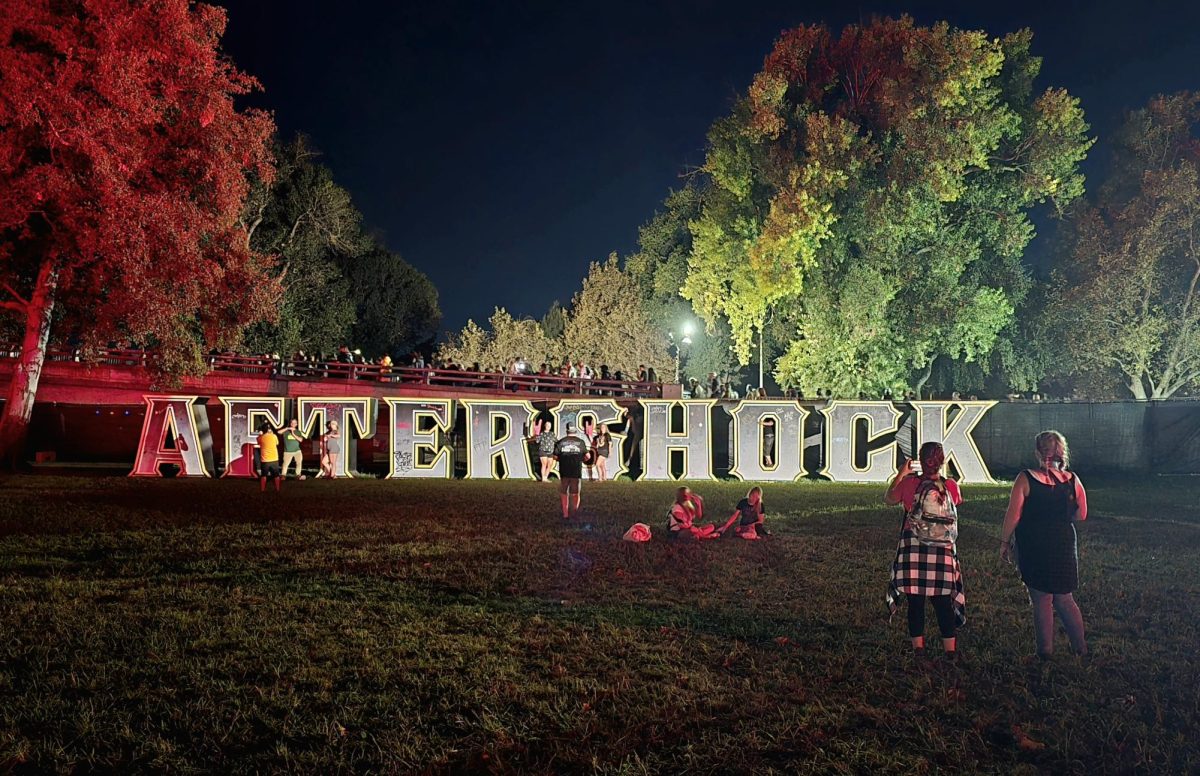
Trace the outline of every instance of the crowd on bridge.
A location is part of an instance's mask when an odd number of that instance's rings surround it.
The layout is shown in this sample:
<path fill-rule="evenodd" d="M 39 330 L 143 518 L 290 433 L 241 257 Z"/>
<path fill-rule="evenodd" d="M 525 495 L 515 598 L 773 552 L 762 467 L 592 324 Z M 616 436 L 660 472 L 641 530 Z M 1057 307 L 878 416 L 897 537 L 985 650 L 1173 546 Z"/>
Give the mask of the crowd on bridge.
<path fill-rule="evenodd" d="M 611 369 L 605 363 L 592 368 L 586 361 L 565 358 L 558 365 L 543 362 L 536 368 L 524 357 L 510 359 L 504 370 L 487 370 L 478 361 L 468 365 L 426 356 L 417 350 L 396 359 L 389 355 L 367 359 L 359 349 L 344 344 L 332 353 L 299 351 L 287 357 L 276 353 L 247 354 L 212 349 L 205 358 L 210 370 L 302 379 L 341 379 L 549 393 L 584 394 L 631 398 L 663 396 L 661 379 L 654 368 L 641 364 L 633 374 Z M 981 396 L 953 391 L 943 393 L 906 391 L 898 396 L 887 390 L 874 397 L 861 392 L 855 396 L 836 395 L 832 389 L 818 388 L 810 398 L 799 388 L 787 388 L 772 396 L 763 385 L 746 384 L 739 391 L 735 374 L 709 372 L 705 381 L 692 377 L 682 382 L 682 399 L 753 400 L 773 399 L 830 401 L 837 399 L 900 401 L 932 400 L 977 401 Z M 94 362 L 107 365 L 145 367 L 157 356 L 153 349 L 119 348 L 115 346 L 87 355 L 81 348 L 50 348 L 45 359 L 50 362 Z M 1072 402 L 1071 397 L 1052 397 L 1037 391 L 988 397 L 1010 402 L 1052 403 Z M 17 343 L 0 343 L 0 359 L 18 359 L 22 351 Z"/>

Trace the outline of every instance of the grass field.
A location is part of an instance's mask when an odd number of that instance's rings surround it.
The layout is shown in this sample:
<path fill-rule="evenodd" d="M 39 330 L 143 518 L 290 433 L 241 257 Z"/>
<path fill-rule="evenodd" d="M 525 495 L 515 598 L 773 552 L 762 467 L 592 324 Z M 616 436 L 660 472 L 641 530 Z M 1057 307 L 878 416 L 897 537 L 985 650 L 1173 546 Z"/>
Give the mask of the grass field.
<path fill-rule="evenodd" d="M 766 487 L 772 539 L 752 543 L 733 538 L 691 546 L 620 542 L 622 531 L 639 519 L 659 530 L 673 489 L 670 483 L 584 484 L 588 530 L 557 518 L 557 489 L 536 483 L 355 481 L 288 483 L 283 495 L 259 494 L 254 483 L 33 476 L 0 480 L 0 772 L 191 771 L 231 772 L 812 773 L 1200 773 L 1200 480 L 1177 479 L 1089 486 L 1092 516 L 1080 529 L 1083 607 L 1093 655 L 1085 662 L 1069 655 L 1061 633 L 1053 662 L 1033 661 L 1031 616 L 1015 570 L 996 559 L 996 533 L 1008 489 L 967 486 L 960 543 L 970 620 L 960 634 L 963 665 L 916 664 L 908 652 L 902 615 L 888 624 L 883 605 L 899 513 L 880 504 L 880 488 L 812 483 Z M 700 485 L 712 515 L 728 515 L 745 486 L 727 482 Z"/>

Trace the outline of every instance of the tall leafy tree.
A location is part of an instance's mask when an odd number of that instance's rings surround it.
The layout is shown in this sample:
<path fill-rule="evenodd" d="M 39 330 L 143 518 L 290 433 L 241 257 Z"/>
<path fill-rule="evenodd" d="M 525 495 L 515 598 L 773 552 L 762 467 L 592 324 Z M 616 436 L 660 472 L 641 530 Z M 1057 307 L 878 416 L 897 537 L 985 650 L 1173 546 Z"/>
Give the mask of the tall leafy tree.
<path fill-rule="evenodd" d="M 661 210 L 639 228 L 637 251 L 626 258 L 625 269 L 651 321 L 661 332 L 671 332 L 681 340 L 683 327 L 698 318 L 692 304 L 680 295 L 688 274 L 688 262 L 692 249 L 691 222 L 700 217 L 707 183 L 702 175 L 693 175 L 684 187 L 667 195 Z M 703 334 L 696 333 L 690 346 L 683 346 L 682 380 L 693 376 L 703 381 L 709 373 L 727 374 L 734 366 L 729 327 L 722 317 L 710 322 Z"/>
<path fill-rule="evenodd" d="M 256 182 L 241 217 L 250 249 L 279 258 L 273 275 L 283 290 L 277 301 L 278 319 L 256 325 L 247 332 L 246 347 L 253 351 L 289 354 L 299 350 L 330 353 L 347 341 L 356 318 L 355 289 L 346 275 L 345 268 L 359 256 L 373 250 L 373 244 L 362 231 L 361 217 L 348 192 L 334 181 L 331 171 L 317 161 L 318 154 L 303 135 L 276 147 L 277 173 L 271 182 Z M 379 261 L 373 261 L 372 266 L 383 268 Z"/>
<path fill-rule="evenodd" d="M 607 364 L 612 370 L 634 375 L 639 365 L 655 368 L 658 374 L 665 377 L 673 361 L 668 354 L 666 332 L 653 321 L 638 297 L 634 279 L 620 268 L 617 256 L 613 253 L 605 263 L 593 262 L 580 290 L 574 297 L 564 332 L 564 351 L 575 361 L 582 360 L 593 366 Z"/>
<path fill-rule="evenodd" d="M 808 389 L 820 387 L 851 395 L 923 384 L 937 358 L 974 361 L 989 357 L 1029 287 L 1020 256 L 1034 233 L 1028 212 L 1043 202 L 1061 208 L 1083 192 L 1079 165 L 1091 143 L 1077 100 L 1055 87 L 1035 96 L 1032 86 L 1041 62 L 1030 54 L 1031 32 L 1021 31 L 999 40 L 944 24 L 921 28 L 905 17 L 847 26 L 837 38 L 824 26 L 803 26 L 783 33 L 745 96 L 710 130 L 705 170 L 713 182 L 700 217 L 691 223 L 693 246 L 683 292 L 707 320 L 727 319 L 740 362 L 747 363 L 757 334 L 776 308 L 800 323 L 775 371 L 780 382 Z"/>
<path fill-rule="evenodd" d="M 365 253 L 346 259 L 344 269 L 355 299 L 356 315 L 352 337 L 354 343 L 373 356 L 384 354 L 406 354 L 431 341 L 437 333 L 441 318 L 437 290 L 427 276 L 403 260 L 399 255 L 379 245 Z"/>
<path fill-rule="evenodd" d="M 210 347 L 236 344 L 246 324 L 271 316 L 276 283 L 265 274 L 270 262 L 250 247 L 238 218 L 248 191 L 248 174 L 269 182 L 272 174 L 269 143 L 274 124 L 264 112 L 236 109 L 234 99 L 257 85 L 234 67 L 218 48 L 226 17 L 221 8 L 180 0 L 150 3 L 127 0 L 0 0 L 0 291 L 0 309 L 20 321 L 23 346 L 0 422 L 0 456 L 11 465 L 21 456 L 48 341 L 53 336 L 76 339 L 85 347 L 114 341 L 157 346 L 162 369 L 173 373 L 203 369 L 202 353 Z"/>
<path fill-rule="evenodd" d="M 463 367 L 469 367 L 478 362 L 484 371 L 503 371 L 512 359 L 523 358 L 535 369 L 542 363 L 558 364 L 563 355 L 562 341 L 547 337 L 538 321 L 529 318 L 517 320 L 503 308 L 496 308 L 485 329 L 471 319 L 459 333 L 453 334 L 438 348 L 438 356 L 441 361 L 455 363 Z"/>
<path fill-rule="evenodd" d="M 558 339 L 562 337 L 566 323 L 566 312 L 557 300 L 555 301 L 541 320 L 541 324 L 544 334 L 551 339 Z"/>
<path fill-rule="evenodd" d="M 1145 108 L 1131 113 L 1117 135 L 1112 173 L 1090 201 L 1077 208 L 1069 222 L 1068 253 L 1060 272 L 1057 298 L 1047 325 L 1066 335 L 1072 346 L 1055 361 L 1079 376 L 1095 373 L 1117 375 L 1135 399 L 1165 399 L 1200 385 L 1200 142 L 1194 137 L 1200 120 L 1200 95 L 1191 91 L 1153 98 Z"/>

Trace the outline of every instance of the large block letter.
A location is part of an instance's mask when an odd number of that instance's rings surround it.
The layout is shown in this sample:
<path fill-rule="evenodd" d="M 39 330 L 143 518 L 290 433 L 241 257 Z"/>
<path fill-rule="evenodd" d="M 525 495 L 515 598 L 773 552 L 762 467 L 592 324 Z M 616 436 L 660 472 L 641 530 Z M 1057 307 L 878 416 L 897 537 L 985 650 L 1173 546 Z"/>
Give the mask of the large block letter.
<path fill-rule="evenodd" d="M 731 413 L 731 436 L 733 440 L 733 458 L 730 474 L 742 480 L 786 482 L 797 480 L 805 474 L 802 460 L 804 423 L 809 413 L 796 402 L 772 401 L 743 401 Z M 770 467 L 765 462 L 768 456 L 771 461 Z"/>
<path fill-rule="evenodd" d="M 223 477 L 254 477 L 254 451 L 257 441 L 257 428 L 263 420 L 278 428 L 282 425 L 285 399 L 264 397 L 220 397 L 224 408 L 225 445 Z"/>
<path fill-rule="evenodd" d="M 164 464 L 173 464 L 180 468 L 179 476 L 209 477 L 213 467 L 211 434 L 206 410 L 198 396 L 173 396 L 145 395 L 147 409 L 134 466 L 129 476 L 162 476 L 160 468 Z M 168 439 L 172 442 L 172 447 L 167 446 Z"/>
<path fill-rule="evenodd" d="M 388 478 L 426 478 L 449 479 L 454 475 L 450 449 L 440 444 L 439 435 L 448 433 L 453 423 L 452 400 L 385 398 L 390 414 L 390 461 Z M 421 429 L 422 422 L 430 422 L 430 427 Z M 428 454 L 429 460 L 422 460 Z"/>
<path fill-rule="evenodd" d="M 996 401 L 960 401 L 956 402 L 912 402 L 916 415 L 917 437 L 918 446 L 926 442 L 939 442 L 943 445 L 947 468 L 952 462 L 960 480 L 965 483 L 995 483 L 970 433 L 990 408 L 995 405 Z M 947 426 L 947 416 L 951 404 L 958 404 L 959 411 Z"/>
<path fill-rule="evenodd" d="M 711 452 L 712 448 L 710 418 L 711 410 L 716 400 L 641 400 L 645 417 L 642 456 L 643 480 L 672 480 L 670 460 L 672 451 L 682 451 L 684 460 L 682 480 L 715 479 L 712 473 Z M 678 404 L 684 408 L 684 427 L 678 431 L 672 430 L 670 420 L 672 408 Z"/>
<path fill-rule="evenodd" d="M 883 436 L 896 431 L 901 413 L 889 402 L 876 401 L 846 402 L 835 400 L 820 411 L 825 417 L 825 462 L 821 474 L 836 482 L 888 482 L 894 475 L 897 444 L 894 440 L 881 448 L 866 453 L 866 467 L 857 467 L 856 462 L 860 442 L 868 448 Z M 865 438 L 860 440 L 855 428 L 859 419 L 866 422 Z"/>
<path fill-rule="evenodd" d="M 328 421 L 338 421 L 342 453 L 336 458 L 335 475 L 341 477 L 352 476 L 357 467 L 357 443 L 350 426 L 356 428 L 358 439 L 369 439 L 374 435 L 377 422 L 378 404 L 370 397 L 323 397 L 319 398 L 301 398 L 297 400 L 299 425 L 306 437 L 317 438 L 326 433 Z"/>
<path fill-rule="evenodd" d="M 613 400 L 563 400 L 552 410 L 555 426 L 560 437 L 565 435 L 566 423 L 575 424 L 578 433 L 582 438 L 584 422 L 590 418 L 595 424 L 593 431 L 598 431 L 600 425 L 620 423 L 625 410 Z M 612 439 L 611 454 L 606 463 L 607 476 L 609 480 L 614 480 L 627 471 L 622 455 L 623 446 L 626 434 L 610 433 Z"/>
<path fill-rule="evenodd" d="M 466 411 L 467 479 L 534 479 L 523 431 L 532 421 L 536 411 L 528 400 L 474 400 L 462 399 Z"/>

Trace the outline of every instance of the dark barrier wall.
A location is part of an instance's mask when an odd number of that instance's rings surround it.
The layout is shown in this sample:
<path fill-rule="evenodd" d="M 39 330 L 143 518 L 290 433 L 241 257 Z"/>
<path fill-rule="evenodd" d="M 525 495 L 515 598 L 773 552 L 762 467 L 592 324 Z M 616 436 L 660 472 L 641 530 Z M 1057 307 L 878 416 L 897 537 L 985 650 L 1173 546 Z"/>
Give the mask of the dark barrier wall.
<path fill-rule="evenodd" d="M 1067 437 L 1074 469 L 1112 474 L 1200 474 L 1200 401 L 1174 402 L 1053 403 L 1001 403 L 991 409 L 972 434 L 993 475 L 1010 475 L 1033 464 L 1033 438 L 1042 430 L 1057 429 Z"/>
<path fill-rule="evenodd" d="M 1065 403 L 999 403 L 988 411 L 972 434 L 993 476 L 1008 477 L 1033 464 L 1033 437 L 1042 430 L 1057 429 L 1067 436 L 1071 449 L 1073 467 L 1083 472 L 1141 474 L 1200 475 L 1200 401 Z M 144 406 L 98 408 L 63 404 L 39 404 L 35 406 L 29 452 L 51 451 L 59 461 L 124 463 L 131 465 L 144 416 Z M 735 406 L 732 402 L 714 407 L 713 426 L 714 473 L 722 477 L 729 469 L 728 408 Z M 375 437 L 359 443 L 359 459 L 362 469 L 387 468 L 387 411 L 381 411 Z M 804 404 L 807 409 L 805 465 L 810 473 L 821 469 L 821 405 Z M 224 427 L 220 402 L 213 398 L 207 404 L 218 462 L 222 458 Z M 899 433 L 880 442 L 898 441 L 903 454 L 911 454 L 910 426 L 904 425 Z M 904 412 L 903 425 L 911 413 L 904 405 L 896 405 Z M 453 434 L 451 443 L 460 448 L 459 434 Z M 461 407 L 455 424 L 462 429 Z M 539 411 L 547 405 L 534 402 Z"/>

